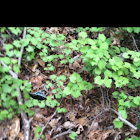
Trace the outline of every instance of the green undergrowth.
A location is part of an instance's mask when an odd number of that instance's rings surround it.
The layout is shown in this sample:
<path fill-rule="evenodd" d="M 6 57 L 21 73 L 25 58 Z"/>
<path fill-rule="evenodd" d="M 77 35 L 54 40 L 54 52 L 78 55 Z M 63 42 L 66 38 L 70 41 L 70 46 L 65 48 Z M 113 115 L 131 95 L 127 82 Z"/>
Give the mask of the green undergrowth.
<path fill-rule="evenodd" d="M 140 70 L 140 53 L 135 51 L 130 50 L 126 47 L 119 47 L 114 45 L 110 49 L 111 39 L 112 38 L 108 38 L 101 32 L 107 28 L 101 27 L 79 27 L 75 30 L 78 35 L 78 39 L 74 39 L 69 43 L 64 43 L 65 37 L 63 34 L 49 34 L 45 32 L 39 28 L 35 27 L 35 28 L 28 27 L 25 40 L 17 36 L 22 33 L 23 29 L 22 27 L 13 28 L 9 28 L 1 27 L 2 38 L 10 38 L 14 37 L 12 43 L 5 44 L 2 52 L 5 56 L 0 57 L 0 61 L 3 61 L 8 67 L 3 66 L 0 62 L 0 120 L 9 119 L 13 118 L 15 115 L 20 113 L 20 109 L 24 110 L 29 116 L 33 116 L 34 112 L 32 111 L 32 107 L 37 106 L 41 108 L 45 108 L 47 106 L 51 108 L 57 108 L 57 113 L 64 113 L 68 111 L 64 107 L 60 108 L 60 102 L 59 102 L 62 97 L 70 96 L 76 99 L 81 95 L 81 91 L 85 90 L 89 90 L 95 87 L 91 83 L 83 80 L 80 75 L 75 72 L 70 75 L 68 84 L 64 86 L 64 82 L 66 81 L 66 77 L 63 75 L 50 75 L 50 80 L 46 81 L 46 88 L 50 90 L 54 83 L 56 83 L 56 88 L 52 90 L 52 95 L 47 95 L 46 100 L 40 101 L 31 98 L 28 93 L 30 92 L 32 86 L 27 80 L 15 79 L 8 73 L 9 69 L 18 74 L 22 68 L 18 66 L 18 58 L 22 55 L 20 50 L 22 45 L 24 46 L 24 50 L 22 58 L 23 63 L 28 63 L 35 59 L 37 51 L 40 58 L 46 63 L 46 67 L 44 67 L 44 70 L 54 71 L 55 66 L 53 66 L 53 62 L 59 60 L 61 65 L 71 63 L 73 63 L 73 58 L 71 58 L 70 54 L 72 50 L 82 53 L 81 57 L 85 65 L 84 64 L 83 71 L 88 71 L 93 78 L 94 82 L 98 86 L 103 86 L 107 88 L 111 88 L 114 83 L 116 89 L 120 89 L 124 86 L 134 89 L 134 88 L 139 86 Z M 124 93 L 124 91 L 119 92 L 117 90 L 112 93 L 113 97 L 117 99 L 118 103 L 118 113 L 125 119 L 127 119 L 127 113 L 126 109 L 132 107 L 137 108 L 140 104 L 140 96 L 129 96 Z M 140 30 L 140 27 L 121 27 L 122 32 L 126 33 L 135 33 L 139 34 Z M 18 94 L 17 90 L 16 90 L 19 85 L 21 91 L 24 92 L 23 96 L 25 103 L 19 106 L 16 98 Z M 113 121 L 115 128 L 121 128 L 124 124 L 117 118 Z M 90 39 L 88 32 L 97 32 L 97 39 Z M 36 137 L 39 137 L 40 128 L 38 127 L 35 131 Z M 76 135 L 74 132 L 70 134 L 71 139 L 74 139 Z M 55 52 L 60 52 L 49 54 L 49 49 Z M 64 45 L 64 49 L 59 48 L 62 45 Z M 61 87 L 65 87 L 64 88 L 63 91 Z M 7 33 L 9 30 L 10 34 Z"/>

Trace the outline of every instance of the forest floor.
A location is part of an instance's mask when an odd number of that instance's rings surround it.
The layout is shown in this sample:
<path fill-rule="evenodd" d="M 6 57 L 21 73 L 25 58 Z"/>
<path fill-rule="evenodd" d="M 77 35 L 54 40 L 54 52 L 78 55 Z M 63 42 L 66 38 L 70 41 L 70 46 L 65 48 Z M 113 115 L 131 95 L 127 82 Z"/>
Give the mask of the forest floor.
<path fill-rule="evenodd" d="M 109 89 L 102 87 L 96 87 L 88 91 L 82 91 L 81 96 L 76 99 L 70 96 L 65 97 L 61 102 L 61 107 L 65 107 L 68 111 L 65 113 L 55 113 L 56 108 L 44 107 L 46 108 L 33 107 L 31 108 L 35 113 L 32 120 L 30 130 L 30 140 L 36 140 L 34 132 L 36 126 L 43 126 L 47 125 L 43 132 L 45 136 L 45 140 L 53 140 L 51 139 L 60 140 L 70 140 L 69 135 L 70 131 L 73 131 L 77 133 L 76 140 L 125 140 L 126 137 L 139 136 L 138 132 L 132 129 L 132 128 L 125 124 L 123 126 L 121 129 L 115 129 L 113 124 L 113 120 L 118 117 L 116 114 L 108 109 L 108 105 L 112 108 L 117 111 L 118 110 L 117 101 L 116 99 L 112 97 L 112 94 L 115 90 L 115 86 L 113 86 Z M 89 73 L 82 70 L 84 64 L 82 61 L 81 54 L 76 52 L 77 51 L 72 51 L 70 54 L 74 61 L 72 64 L 60 64 L 59 60 L 51 63 L 54 67 L 54 71 L 50 71 L 44 70 L 46 64 L 43 60 L 38 57 L 39 52 L 35 51 L 35 60 L 30 62 L 29 64 L 22 63 L 21 67 L 21 71 L 18 75 L 20 79 L 24 80 L 28 80 L 32 85 L 31 93 L 33 93 L 39 90 L 44 90 L 47 96 L 53 94 L 51 92 L 56 85 L 57 84 L 49 79 L 50 75 L 54 74 L 58 76 L 61 75 L 65 75 L 66 79 L 64 83 L 64 86 L 69 83 L 69 76 L 74 72 L 79 73 L 83 80 L 90 82 L 94 84 L 94 77 L 91 77 Z M 0 127 L 0 133 L 10 134 L 15 132 L 17 128 L 20 129 L 19 137 L 15 139 L 24 139 L 24 129 L 22 120 L 20 115 L 15 117 L 9 121 L 3 121 Z M 52 33 L 57 34 L 62 33 L 66 38 L 65 43 L 71 42 L 73 39 L 77 38 L 76 27 L 42 27 L 41 29 L 47 33 L 52 34 Z M 103 32 L 107 37 L 113 37 L 113 43 L 117 46 L 127 47 L 132 50 L 136 50 L 133 40 L 130 36 L 125 36 L 123 40 L 120 41 L 120 36 L 124 37 L 122 34 L 116 35 L 114 30 L 109 29 Z M 127 120 L 134 125 L 136 124 L 138 118 L 132 109 L 127 109 L 128 116 Z M 131 95 L 140 95 L 140 86 L 133 89 L 130 89 L 126 87 L 122 87 L 121 90 L 126 90 Z M 46 89 L 46 81 L 51 81 L 52 83 L 53 85 L 51 90 Z M 136 42 L 137 46 L 140 46 L 139 35 L 133 34 Z M 97 38 L 98 33 L 87 34 L 89 37 L 93 39 Z M 50 49 L 49 52 L 51 54 L 57 54 L 62 53 L 55 50 Z M 15 122 L 17 127 L 15 127 L 9 132 L 8 128 L 14 124 L 15 126 Z M 59 48 L 64 49 L 64 44 Z M 0 140 L 3 140 L 1 134 L 0 135 Z M 120 31 L 118 27 L 116 30 Z M 48 122 L 49 118 L 51 120 Z"/>

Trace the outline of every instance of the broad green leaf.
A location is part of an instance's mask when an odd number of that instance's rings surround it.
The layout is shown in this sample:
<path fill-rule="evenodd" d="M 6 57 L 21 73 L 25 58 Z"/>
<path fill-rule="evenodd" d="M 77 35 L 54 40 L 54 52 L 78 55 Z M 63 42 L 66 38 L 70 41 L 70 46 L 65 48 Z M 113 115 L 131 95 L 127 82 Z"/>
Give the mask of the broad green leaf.
<path fill-rule="evenodd" d="M 77 83 L 79 87 L 80 90 L 84 90 L 85 86 L 85 84 L 83 80 L 82 82 L 78 83 Z"/>
<path fill-rule="evenodd" d="M 0 113 L 1 116 L 5 118 L 7 118 L 7 117 L 9 113 L 7 110 L 2 110 Z"/>
<path fill-rule="evenodd" d="M 56 79 L 65 81 L 66 79 L 65 75 L 61 75 Z"/>
<path fill-rule="evenodd" d="M 29 45 L 26 49 L 28 52 L 34 52 L 34 47 Z"/>
<path fill-rule="evenodd" d="M 123 75 L 125 73 L 121 70 L 116 71 L 118 72 L 118 75 Z"/>
<path fill-rule="evenodd" d="M 55 47 L 59 46 L 59 43 L 52 39 L 51 39 L 49 44 L 53 47 Z"/>
<path fill-rule="evenodd" d="M 76 83 L 77 78 L 77 74 L 74 72 L 69 78 L 72 83 Z"/>
<path fill-rule="evenodd" d="M 14 97 L 18 95 L 18 91 L 16 90 L 12 90 L 11 93 L 12 97 Z"/>
<path fill-rule="evenodd" d="M 104 72 L 104 76 L 107 77 L 112 77 L 112 72 L 110 70 L 106 69 Z"/>
<path fill-rule="evenodd" d="M 33 45 L 37 45 L 38 43 L 37 39 L 35 38 L 33 36 L 30 40 Z"/>
<path fill-rule="evenodd" d="M 40 130 L 42 130 L 40 126 L 39 126 L 35 128 L 35 137 L 38 138 L 39 138 L 40 135 L 38 133 L 42 131 Z"/>
<path fill-rule="evenodd" d="M 56 38 L 56 34 L 51 34 L 50 38 L 54 40 L 58 39 Z"/>
<path fill-rule="evenodd" d="M 97 62 L 101 59 L 97 56 L 99 55 L 95 55 L 93 58 L 94 61 Z"/>
<path fill-rule="evenodd" d="M 103 81 L 100 76 L 96 76 L 94 79 L 94 82 L 97 84 L 102 85 L 104 83 L 104 79 Z"/>
<path fill-rule="evenodd" d="M 19 71 L 20 73 L 19 65 L 15 64 L 13 66 L 13 71 L 18 73 Z"/>
<path fill-rule="evenodd" d="M 138 62 L 140 59 L 136 57 L 134 58 L 134 62 Z"/>
<path fill-rule="evenodd" d="M 13 79 L 13 83 L 18 84 L 16 85 L 21 86 L 22 84 L 22 80 L 20 79 Z"/>
<path fill-rule="evenodd" d="M 33 116 L 34 114 L 34 112 L 33 111 L 28 109 L 28 112 L 27 112 L 29 116 Z"/>
<path fill-rule="evenodd" d="M 51 66 L 48 68 L 50 71 L 54 71 L 54 68 L 55 67 Z"/>
<path fill-rule="evenodd" d="M 39 101 L 34 99 L 32 102 L 34 106 L 38 106 L 39 102 Z"/>
<path fill-rule="evenodd" d="M 140 105 L 140 97 L 138 96 L 133 98 L 133 102 L 137 105 Z"/>
<path fill-rule="evenodd" d="M 11 101 L 10 99 L 10 103 L 13 107 L 14 106 L 16 105 L 16 101 L 12 99 Z"/>
<path fill-rule="evenodd" d="M 24 104 L 20 105 L 19 104 L 19 108 L 23 110 L 27 109 L 26 108 L 26 105 Z"/>
<path fill-rule="evenodd" d="M 131 84 L 133 83 L 128 83 L 127 86 L 128 84 L 128 88 L 130 88 L 134 89 L 135 86 Z"/>
<path fill-rule="evenodd" d="M 77 35 L 80 37 L 84 39 L 87 37 L 87 33 L 85 32 L 81 32 Z"/>
<path fill-rule="evenodd" d="M 140 28 L 138 27 L 132 27 L 134 28 L 134 32 L 138 34 L 140 32 Z"/>
<path fill-rule="evenodd" d="M 71 49 L 64 49 L 64 53 L 68 55 L 71 53 Z"/>
<path fill-rule="evenodd" d="M 133 30 L 133 27 L 127 27 L 127 30 L 130 34 Z"/>
<path fill-rule="evenodd" d="M 11 61 L 9 57 L 3 57 L 2 60 L 3 60 L 6 65 L 7 63 L 7 65 L 11 63 Z"/>
<path fill-rule="evenodd" d="M 133 73 L 133 76 L 138 79 L 140 78 L 140 71 Z"/>
<path fill-rule="evenodd" d="M 129 108 L 131 107 L 130 102 L 131 101 L 126 101 L 125 104 L 126 107 Z"/>
<path fill-rule="evenodd" d="M 26 100 L 25 103 L 26 106 L 30 108 L 30 107 L 34 107 L 33 106 L 32 100 Z"/>
<path fill-rule="evenodd" d="M 90 38 L 86 38 L 87 43 L 91 45 L 91 46 L 95 46 L 96 44 L 95 40 L 94 40 Z"/>
<path fill-rule="evenodd" d="M 108 48 L 108 43 L 107 42 L 103 42 L 100 46 L 101 49 L 103 49 L 107 50 Z"/>
<path fill-rule="evenodd" d="M 68 95 L 72 94 L 71 93 L 70 87 L 65 87 L 63 91 L 63 94 Z"/>
<path fill-rule="evenodd" d="M 103 41 L 105 41 L 106 37 L 106 36 L 103 35 L 105 34 L 99 34 L 98 38 L 102 40 Z"/>
<path fill-rule="evenodd" d="M 107 88 L 111 88 L 112 79 L 108 79 L 106 76 L 104 79 L 104 84 Z"/>
<path fill-rule="evenodd" d="M 102 71 L 97 67 L 95 69 L 95 73 L 98 75 L 100 75 Z"/>
<path fill-rule="evenodd" d="M 54 80 L 57 76 L 56 75 L 52 75 L 51 74 L 50 79 Z"/>
<path fill-rule="evenodd" d="M 41 108 L 45 108 L 45 101 L 41 101 L 41 103 L 38 103 L 38 106 Z"/>
<path fill-rule="evenodd" d="M 89 49 L 87 52 L 86 57 L 93 58 L 95 57 L 94 50 L 93 49 Z"/>
<path fill-rule="evenodd" d="M 63 108 L 58 107 L 57 110 L 58 113 L 62 113 L 63 112 L 64 113 L 68 111 L 63 107 Z"/>
<path fill-rule="evenodd" d="M 13 49 L 13 45 L 9 44 L 7 44 L 3 47 L 7 50 L 5 51 L 10 51 L 8 50 Z"/>
<path fill-rule="evenodd" d="M 140 85 L 139 84 L 139 80 L 135 79 L 132 79 L 132 81 L 135 85 L 136 86 Z"/>
<path fill-rule="evenodd" d="M 100 70 L 104 69 L 106 64 L 106 62 L 102 59 L 98 61 L 98 66 Z"/>
<path fill-rule="evenodd" d="M 14 40 L 13 45 L 14 45 L 18 48 L 22 47 L 21 46 L 20 41 L 18 40 Z"/>
<path fill-rule="evenodd" d="M 78 98 L 81 94 L 80 90 L 77 89 L 76 91 L 71 93 L 71 94 L 74 98 Z"/>
<path fill-rule="evenodd" d="M 64 40 L 65 36 L 62 34 L 58 34 L 57 37 L 58 40 Z"/>
<path fill-rule="evenodd" d="M 119 92 L 115 91 L 112 93 L 112 94 L 114 98 L 118 98 Z"/>
<path fill-rule="evenodd" d="M 127 68 L 130 68 L 131 66 L 131 64 L 127 62 L 126 61 L 124 66 Z"/>
<path fill-rule="evenodd" d="M 127 97 L 127 96 L 122 90 L 121 93 L 119 95 L 124 101 Z"/>
<path fill-rule="evenodd" d="M 113 123 L 115 128 L 119 128 L 119 129 L 123 126 L 123 122 L 120 121 L 119 118 L 117 118 L 113 120 Z"/>
<path fill-rule="evenodd" d="M 109 58 L 109 62 L 111 65 L 115 65 L 116 62 L 115 62 L 114 58 L 110 59 Z"/>
<path fill-rule="evenodd" d="M 24 47 L 28 45 L 30 40 L 28 39 L 23 39 L 22 42 L 22 44 Z"/>
<path fill-rule="evenodd" d="M 24 98 L 26 99 L 30 99 L 28 98 L 30 97 L 28 93 L 24 91 L 25 95 L 24 93 Z"/>
<path fill-rule="evenodd" d="M 128 53 L 127 52 L 123 53 L 122 57 L 123 56 L 125 58 L 129 58 Z"/>
<path fill-rule="evenodd" d="M 73 130 L 69 135 L 69 137 L 73 140 L 75 140 L 76 135 L 77 137 L 77 132 L 76 134 Z"/>
<path fill-rule="evenodd" d="M 12 91 L 12 87 L 7 84 L 2 84 L 2 88 L 5 93 L 10 93 Z"/>
<path fill-rule="evenodd" d="M 118 111 L 119 115 L 121 115 L 122 118 L 127 119 L 127 115 L 126 110 L 122 110 Z"/>
<path fill-rule="evenodd" d="M 120 99 L 118 100 L 119 106 L 124 106 L 125 104 L 124 100 L 122 99 Z"/>

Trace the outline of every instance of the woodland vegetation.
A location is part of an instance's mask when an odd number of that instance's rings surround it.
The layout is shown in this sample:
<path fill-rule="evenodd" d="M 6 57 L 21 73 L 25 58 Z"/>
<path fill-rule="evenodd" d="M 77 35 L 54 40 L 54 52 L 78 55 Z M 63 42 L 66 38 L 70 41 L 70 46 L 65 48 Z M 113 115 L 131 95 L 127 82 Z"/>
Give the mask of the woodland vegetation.
<path fill-rule="evenodd" d="M 140 27 L 1 27 L 0 30 L 0 140 L 73 140 L 140 140 L 140 55 Z"/>

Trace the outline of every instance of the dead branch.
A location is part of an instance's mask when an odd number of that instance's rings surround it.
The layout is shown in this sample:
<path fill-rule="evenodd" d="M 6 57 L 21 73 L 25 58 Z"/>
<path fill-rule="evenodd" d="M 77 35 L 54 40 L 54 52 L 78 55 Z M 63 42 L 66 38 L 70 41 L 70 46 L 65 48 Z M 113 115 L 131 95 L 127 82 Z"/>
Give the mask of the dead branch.
<path fill-rule="evenodd" d="M 52 138 L 54 139 L 63 135 L 65 135 L 72 132 L 71 129 L 73 128 L 70 128 L 70 129 L 66 131 L 56 135 L 53 137 Z"/>
<path fill-rule="evenodd" d="M 85 140 L 88 134 L 93 126 L 94 123 L 97 118 L 102 114 L 108 110 L 102 110 L 94 119 L 92 122 L 92 123 L 87 133 L 86 132 L 86 137 L 85 135 L 84 139 Z"/>
<path fill-rule="evenodd" d="M 54 113 L 51 117 L 47 122 L 43 128 L 42 126 L 42 130 L 38 139 L 36 140 L 40 140 L 40 139 L 42 135 L 44 130 L 53 117 L 56 115 L 57 111 L 57 108 Z M 63 99 L 63 97 L 60 102 L 61 103 Z"/>
<path fill-rule="evenodd" d="M 137 130 L 137 127 L 136 127 L 132 124 L 120 116 L 118 112 L 111 108 L 109 109 L 112 111 L 116 114 L 117 114 L 119 119 L 132 128 L 132 129 Z"/>

